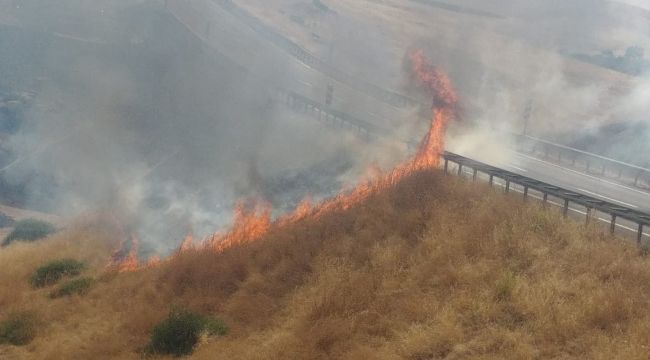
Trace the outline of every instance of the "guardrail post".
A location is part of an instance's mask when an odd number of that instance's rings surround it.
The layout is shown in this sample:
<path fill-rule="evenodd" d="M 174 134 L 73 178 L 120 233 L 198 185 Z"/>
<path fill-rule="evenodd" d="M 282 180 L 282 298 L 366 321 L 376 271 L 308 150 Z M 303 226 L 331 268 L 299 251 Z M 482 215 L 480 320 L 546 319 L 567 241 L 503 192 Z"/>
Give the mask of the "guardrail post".
<path fill-rule="evenodd" d="M 548 193 L 544 192 L 543 195 L 543 203 L 547 203 L 548 199 Z"/>
<path fill-rule="evenodd" d="M 586 210 L 586 225 L 589 225 L 592 215 L 592 213 L 593 209 L 591 207 L 587 207 Z"/>
<path fill-rule="evenodd" d="M 444 172 L 446 176 L 448 173 L 448 166 L 449 160 L 446 158 L 444 158 Z"/>
<path fill-rule="evenodd" d="M 493 184 L 494 175 L 492 174 L 490 174 L 489 177 L 489 185 L 492 186 Z"/>
<path fill-rule="evenodd" d="M 569 202 L 569 200 L 568 199 L 564 199 L 563 216 L 566 217 L 568 216 Z"/>
<path fill-rule="evenodd" d="M 525 201 L 526 201 L 528 197 L 528 193 L 529 189 L 528 186 L 524 186 L 524 190 L 523 195 Z"/>
<path fill-rule="evenodd" d="M 640 245 L 641 243 L 642 238 L 643 234 L 643 229 L 644 225 L 641 223 L 639 223 L 638 226 L 637 240 L 637 244 Z"/>
<path fill-rule="evenodd" d="M 508 179 L 506 179 L 505 192 L 508 193 L 509 193 L 510 187 L 510 180 Z"/>
<path fill-rule="evenodd" d="M 612 214 L 611 216 L 610 233 L 613 235 L 615 232 L 616 222 L 617 216 L 616 214 Z"/>
<path fill-rule="evenodd" d="M 473 178 L 472 176 L 473 181 L 476 181 L 477 179 L 478 174 L 478 170 L 479 169 L 475 168 L 473 170 Z"/>
<path fill-rule="evenodd" d="M 458 165 L 458 169 L 457 174 L 459 177 L 462 176 L 462 170 L 463 166 L 459 161 Z"/>

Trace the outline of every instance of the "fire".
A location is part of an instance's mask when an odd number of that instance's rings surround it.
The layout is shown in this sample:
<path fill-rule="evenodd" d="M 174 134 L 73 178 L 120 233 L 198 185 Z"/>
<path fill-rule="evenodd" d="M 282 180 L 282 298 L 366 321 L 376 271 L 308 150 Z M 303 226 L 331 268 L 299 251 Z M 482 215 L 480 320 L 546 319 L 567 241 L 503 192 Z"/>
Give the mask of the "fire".
<path fill-rule="evenodd" d="M 424 54 L 423 50 L 414 50 L 409 53 L 409 57 L 411 64 L 412 75 L 419 85 L 425 89 L 432 97 L 432 118 L 429 132 L 425 136 L 415 157 L 414 162 L 418 166 L 426 167 L 429 166 L 438 166 L 440 155 L 444 150 L 444 137 L 447 124 L 450 120 L 456 116 L 458 98 L 447 75 L 439 69 L 431 64 Z"/>
<path fill-rule="evenodd" d="M 191 231 L 190 230 L 182 242 L 178 250 L 179 254 L 187 251 L 193 248 L 194 247 L 193 240 L 193 235 Z"/>
<path fill-rule="evenodd" d="M 108 266 L 109 269 L 114 270 L 120 273 L 124 272 L 128 272 L 137 270 L 139 266 L 139 262 L 137 253 L 138 251 L 138 240 L 136 236 L 132 234 L 130 238 L 130 246 L 128 250 L 125 247 L 128 241 L 123 240 L 121 245 L 119 249 L 114 252 L 111 257 L 111 260 Z"/>
<path fill-rule="evenodd" d="M 449 78 L 439 69 L 432 65 L 421 50 L 416 50 L 409 53 L 412 75 L 416 82 L 432 96 L 432 117 L 429 131 L 424 137 L 417 152 L 413 158 L 383 174 L 379 168 L 370 168 L 368 179 L 350 190 L 316 204 L 308 197 L 301 202 L 292 213 L 283 216 L 274 221 L 271 220 L 271 205 L 263 202 L 249 203 L 241 201 L 235 206 L 233 226 L 227 231 L 215 233 L 207 237 L 199 244 L 195 245 L 190 231 L 178 249 L 177 255 L 196 248 L 213 250 L 219 252 L 236 245 L 249 243 L 261 238 L 273 227 L 281 228 L 306 218 L 318 218 L 327 214 L 348 209 L 375 194 L 393 186 L 406 176 L 416 171 L 436 168 L 439 164 L 441 155 L 444 150 L 444 136 L 448 122 L 456 116 L 457 96 L 452 87 Z M 132 236 L 132 244 L 128 255 L 124 258 L 122 250 L 115 251 L 113 262 L 118 254 L 122 254 L 121 261 L 117 262 L 118 272 L 132 271 L 138 268 L 137 249 L 137 239 Z M 161 261 L 150 261 L 152 267 Z"/>
<path fill-rule="evenodd" d="M 222 234 L 215 234 L 211 237 L 210 241 L 205 244 L 206 247 L 219 251 L 237 244 L 241 244 L 253 241 L 259 238 L 267 232 L 271 225 L 271 208 L 269 204 L 263 203 L 257 203 L 250 207 L 244 202 L 240 201 L 235 208 L 234 220 L 232 229 L 226 233 Z"/>

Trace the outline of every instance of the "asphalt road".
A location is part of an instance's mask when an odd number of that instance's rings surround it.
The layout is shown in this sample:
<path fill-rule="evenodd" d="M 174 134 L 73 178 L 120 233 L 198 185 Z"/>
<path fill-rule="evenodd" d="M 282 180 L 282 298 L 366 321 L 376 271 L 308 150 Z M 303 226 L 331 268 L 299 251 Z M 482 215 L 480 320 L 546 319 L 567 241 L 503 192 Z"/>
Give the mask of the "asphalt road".
<path fill-rule="evenodd" d="M 385 128 L 394 128 L 394 121 L 404 119 L 408 116 L 413 116 L 413 112 L 390 106 L 332 79 L 303 63 L 283 50 L 261 38 L 248 26 L 209 0 L 184 1 L 170 0 L 167 9 L 183 24 L 207 44 L 226 56 L 263 78 L 274 81 L 280 81 L 284 87 L 323 103 L 329 83 L 335 87 L 332 107 Z M 507 162 L 495 162 L 476 156 L 479 160 L 504 169 L 561 187 L 641 211 L 650 213 L 650 193 L 645 191 L 581 172 L 520 153 L 512 152 Z M 468 157 L 481 154 L 461 154 Z"/>
<path fill-rule="evenodd" d="M 325 102 L 328 84 L 333 87 L 332 107 L 385 128 L 391 128 L 401 121 L 411 119 L 414 110 L 395 107 L 382 102 L 347 85 L 325 75 L 307 65 L 277 46 L 259 36 L 254 30 L 210 0 L 200 0 L 190 1 L 168 0 L 167 9 L 179 21 L 206 44 L 263 79 L 321 102 Z"/>

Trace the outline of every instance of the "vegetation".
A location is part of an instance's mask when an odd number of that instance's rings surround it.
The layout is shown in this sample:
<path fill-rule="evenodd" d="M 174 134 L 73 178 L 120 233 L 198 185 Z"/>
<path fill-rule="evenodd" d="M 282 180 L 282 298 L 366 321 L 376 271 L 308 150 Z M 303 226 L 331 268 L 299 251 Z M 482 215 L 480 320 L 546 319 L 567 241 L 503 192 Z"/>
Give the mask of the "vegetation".
<path fill-rule="evenodd" d="M 152 353 L 167 354 L 178 356 L 187 355 L 191 354 L 202 335 L 225 335 L 227 332 L 227 328 L 221 319 L 212 318 L 182 309 L 173 309 L 165 320 L 153 329 L 150 343 L 147 350 Z"/>
<path fill-rule="evenodd" d="M 43 221 L 32 219 L 27 219 L 16 222 L 14 229 L 3 241 L 3 247 L 15 241 L 35 241 L 43 238 L 49 235 L 55 231 L 55 227 L 53 225 Z"/>
<path fill-rule="evenodd" d="M 79 295 L 83 295 L 87 293 L 95 282 L 94 278 L 85 277 L 81 277 L 83 278 L 73 279 L 68 281 L 62 284 L 55 290 L 49 295 L 53 298 L 57 298 L 65 296 Z"/>
<path fill-rule="evenodd" d="M 192 359 L 362 359 L 547 359 L 647 359 L 650 335 L 650 260 L 632 243 L 610 237 L 595 222 L 590 225 L 563 219 L 558 210 L 544 208 L 475 183 L 466 182 L 434 172 L 423 172 L 409 177 L 393 188 L 347 210 L 273 229 L 260 240 L 218 252 L 192 250 L 173 256 L 158 266 L 130 273 L 105 275 L 86 296 L 67 301 L 54 301 L 36 293 L 24 280 L 40 264 L 49 259 L 75 257 L 88 264 L 88 273 L 102 274 L 122 232 L 98 222 L 70 227 L 49 241 L 9 247 L 0 251 L 0 319 L 6 318 L 8 309 L 41 309 L 46 325 L 28 347 L 0 347 L 0 353 L 9 358 L 104 358 L 139 359 L 143 348 L 166 342 L 154 340 L 169 330 L 169 307 L 176 303 L 198 314 L 219 314 L 230 327 L 228 336 L 218 337 L 193 348 Z"/>
<path fill-rule="evenodd" d="M 30 279 L 32 286 L 37 287 L 42 287 L 56 283 L 62 278 L 66 276 L 74 276 L 79 275 L 85 266 L 83 263 L 73 259 L 63 259 L 61 260 L 56 260 L 38 268 Z"/>
<path fill-rule="evenodd" d="M 19 312 L 17 313 L 10 314 L 8 318 L 0 323 L 0 344 L 25 345 L 29 343 L 34 339 L 36 331 L 36 318 L 31 312 Z"/>

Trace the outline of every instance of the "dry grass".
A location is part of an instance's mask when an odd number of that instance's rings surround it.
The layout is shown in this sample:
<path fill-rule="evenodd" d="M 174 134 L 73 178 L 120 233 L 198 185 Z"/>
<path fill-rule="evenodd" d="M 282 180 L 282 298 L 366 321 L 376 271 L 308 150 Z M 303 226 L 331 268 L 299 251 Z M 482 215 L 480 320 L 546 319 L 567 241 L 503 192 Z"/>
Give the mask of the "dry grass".
<path fill-rule="evenodd" d="M 258 242 L 230 249 L 220 254 L 192 250 L 155 268 L 121 275 L 100 275 L 110 252 L 111 239 L 111 231 L 93 231 L 97 224 L 64 232 L 40 244 L 16 244 L 0 251 L 0 317 L 12 311 L 37 311 L 44 321 L 35 341 L 25 347 L 0 346 L 1 358 L 65 359 L 70 358 L 139 358 L 153 326 L 166 317 L 171 305 L 182 305 L 197 312 L 223 317 L 232 331 L 226 336 L 202 343 L 193 356 L 198 359 L 581 359 L 646 359 L 650 350 L 650 261 L 633 246 L 605 236 L 599 230 L 561 219 L 558 214 L 491 191 L 482 186 L 446 178 L 437 173 L 421 173 L 404 180 L 400 185 L 348 211 L 274 230 Z M 48 259 L 74 256 L 89 263 L 100 280 L 85 296 L 51 300 L 45 291 L 32 290 L 26 280 L 36 267 Z"/>

